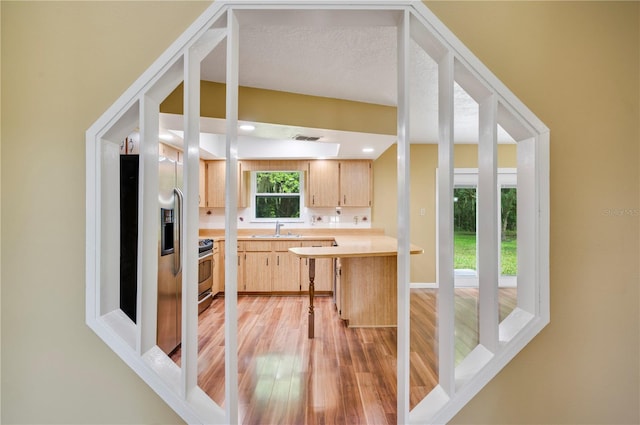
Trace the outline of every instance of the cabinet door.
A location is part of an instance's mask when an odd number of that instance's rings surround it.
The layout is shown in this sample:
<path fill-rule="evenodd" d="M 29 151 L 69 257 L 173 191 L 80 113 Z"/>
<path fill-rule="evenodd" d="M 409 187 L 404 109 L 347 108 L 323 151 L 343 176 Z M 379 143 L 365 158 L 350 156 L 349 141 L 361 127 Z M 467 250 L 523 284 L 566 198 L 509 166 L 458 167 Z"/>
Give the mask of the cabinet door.
<path fill-rule="evenodd" d="M 237 291 L 243 291 L 246 285 L 245 274 L 245 258 L 244 253 L 238 253 L 237 256 Z"/>
<path fill-rule="evenodd" d="M 245 251 L 240 253 L 242 256 L 242 263 L 244 268 L 243 275 L 243 285 L 240 284 L 240 279 L 238 276 L 238 291 L 259 292 L 267 292 L 271 290 L 271 242 L 265 241 L 243 241 L 238 244 L 238 250 Z"/>
<path fill-rule="evenodd" d="M 271 243 L 272 251 L 272 276 L 271 287 L 273 292 L 300 292 L 299 280 L 300 266 L 300 259 L 294 254 L 288 251 L 291 247 L 301 247 L 301 241 L 284 241 L 274 241 Z"/>
<path fill-rule="evenodd" d="M 352 207 L 371 207 L 371 162 L 366 160 L 340 161 L 340 205 Z"/>
<path fill-rule="evenodd" d="M 244 255 L 244 290 L 248 292 L 267 292 L 271 291 L 271 277 L 272 257 L 270 252 L 253 252 L 247 251 Z"/>
<path fill-rule="evenodd" d="M 237 246 L 237 285 L 236 287 L 238 292 L 244 291 L 246 286 L 245 273 L 245 242 L 238 241 Z"/>
<path fill-rule="evenodd" d="M 221 291 L 220 288 L 219 270 L 220 264 L 220 259 L 219 252 L 215 249 L 213 254 L 212 269 L 212 295 L 214 296 Z"/>
<path fill-rule="evenodd" d="M 311 207 L 334 207 L 339 205 L 339 162 L 328 160 L 316 160 L 309 162 L 308 179 L 308 184 L 307 205 Z"/>
<path fill-rule="evenodd" d="M 226 163 L 224 160 L 218 160 L 214 161 L 206 161 L 206 178 L 207 182 L 206 203 L 206 207 L 213 208 L 223 208 L 225 205 L 225 187 L 226 175 L 225 177 Z"/>
<path fill-rule="evenodd" d="M 322 291 L 324 292 L 333 291 L 333 258 L 320 258 L 315 260 L 315 272 L 314 285 L 315 291 Z M 308 258 L 301 259 L 300 272 L 300 287 L 302 291 L 309 291 L 309 273 Z M 306 241 L 301 245 L 315 247 L 328 246 L 332 246 L 332 241 Z"/>
<path fill-rule="evenodd" d="M 200 159 L 199 162 L 199 207 L 206 207 L 206 166 L 204 160 Z"/>
<path fill-rule="evenodd" d="M 237 205 L 240 208 L 245 208 L 249 205 L 247 201 L 250 191 L 249 185 L 251 180 L 250 177 L 245 178 L 244 165 L 240 160 L 238 163 L 238 182 Z"/>
<path fill-rule="evenodd" d="M 295 254 L 288 252 L 274 252 L 272 255 L 272 281 L 271 290 L 274 291 L 298 292 L 300 289 L 299 284 L 300 260 Z"/>
<path fill-rule="evenodd" d="M 226 160 L 206 161 L 206 207 L 213 208 L 225 208 Z M 246 183 L 243 178 L 242 163 L 238 162 L 238 207 L 246 207 Z"/>

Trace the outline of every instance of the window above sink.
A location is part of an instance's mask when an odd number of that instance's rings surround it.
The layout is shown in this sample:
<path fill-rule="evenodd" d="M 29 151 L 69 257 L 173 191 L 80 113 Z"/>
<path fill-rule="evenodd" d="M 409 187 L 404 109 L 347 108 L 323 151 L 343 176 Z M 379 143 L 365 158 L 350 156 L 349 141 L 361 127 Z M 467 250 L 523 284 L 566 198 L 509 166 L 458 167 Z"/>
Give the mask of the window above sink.
<path fill-rule="evenodd" d="M 251 207 L 252 221 L 263 222 L 272 222 L 278 220 L 285 220 L 289 222 L 297 222 L 302 221 L 302 210 L 304 203 L 304 173 L 300 171 L 252 171 L 251 176 Z"/>

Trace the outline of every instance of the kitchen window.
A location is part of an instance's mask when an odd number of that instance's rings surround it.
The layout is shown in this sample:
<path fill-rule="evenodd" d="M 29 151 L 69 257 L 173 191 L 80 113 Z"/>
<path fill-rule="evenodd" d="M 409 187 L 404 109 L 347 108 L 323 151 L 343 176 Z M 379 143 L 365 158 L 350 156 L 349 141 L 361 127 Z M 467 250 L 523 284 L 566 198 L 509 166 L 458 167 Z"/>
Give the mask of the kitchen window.
<path fill-rule="evenodd" d="M 303 186 L 303 173 L 299 171 L 256 171 L 252 173 L 252 199 L 251 206 L 254 212 L 253 218 L 257 221 L 269 221 L 281 219 L 293 219 L 297 222 L 301 216 L 301 208 L 303 204 L 303 194 L 301 189 Z"/>

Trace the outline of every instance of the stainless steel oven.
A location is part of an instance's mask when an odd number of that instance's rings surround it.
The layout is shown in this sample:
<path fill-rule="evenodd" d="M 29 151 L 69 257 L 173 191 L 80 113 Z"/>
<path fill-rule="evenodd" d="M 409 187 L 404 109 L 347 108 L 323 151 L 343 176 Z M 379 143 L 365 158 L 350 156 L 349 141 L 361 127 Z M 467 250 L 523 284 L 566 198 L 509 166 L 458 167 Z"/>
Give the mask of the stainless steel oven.
<path fill-rule="evenodd" d="M 199 253 L 198 276 L 198 313 L 200 314 L 208 308 L 212 301 L 212 294 L 213 272 L 215 265 L 213 253 L 213 241 L 210 239 L 204 239 L 199 241 Z"/>

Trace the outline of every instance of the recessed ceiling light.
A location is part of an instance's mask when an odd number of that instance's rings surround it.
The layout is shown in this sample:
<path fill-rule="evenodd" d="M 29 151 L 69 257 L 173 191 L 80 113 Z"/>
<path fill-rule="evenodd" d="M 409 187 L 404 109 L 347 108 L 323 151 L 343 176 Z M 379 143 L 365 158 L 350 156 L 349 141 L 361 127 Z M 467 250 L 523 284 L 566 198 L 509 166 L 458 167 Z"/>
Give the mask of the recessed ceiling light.
<path fill-rule="evenodd" d="M 245 131 L 251 131 L 255 130 L 255 126 L 250 124 L 243 124 L 239 126 L 239 129 Z"/>
<path fill-rule="evenodd" d="M 362 152 L 366 153 L 370 153 L 375 151 L 374 150 L 373 148 L 364 148 L 363 147 Z"/>

